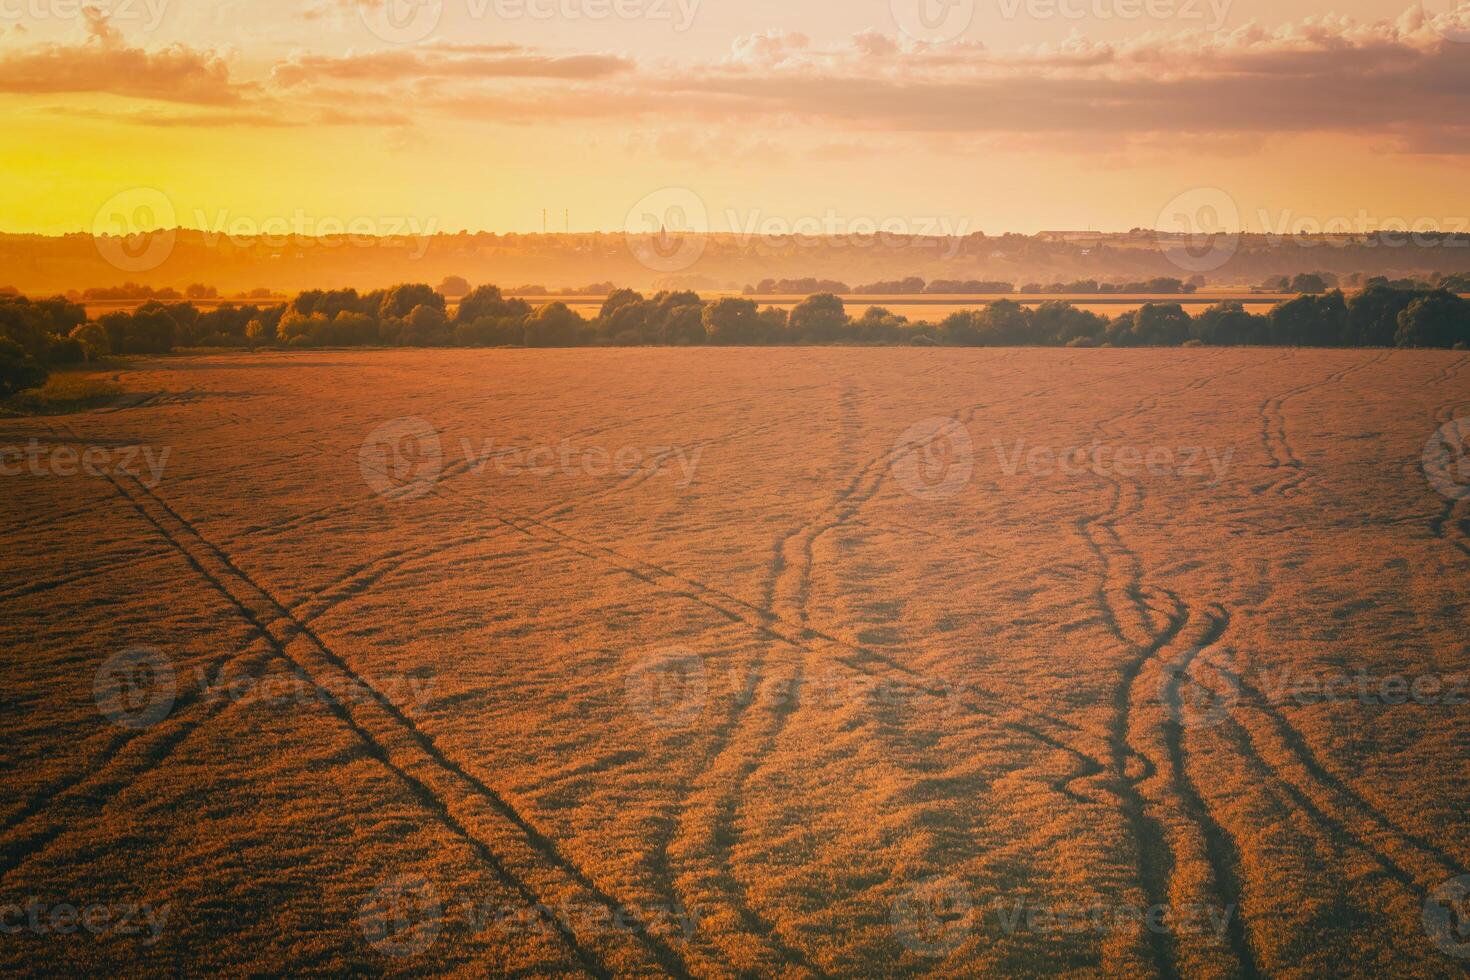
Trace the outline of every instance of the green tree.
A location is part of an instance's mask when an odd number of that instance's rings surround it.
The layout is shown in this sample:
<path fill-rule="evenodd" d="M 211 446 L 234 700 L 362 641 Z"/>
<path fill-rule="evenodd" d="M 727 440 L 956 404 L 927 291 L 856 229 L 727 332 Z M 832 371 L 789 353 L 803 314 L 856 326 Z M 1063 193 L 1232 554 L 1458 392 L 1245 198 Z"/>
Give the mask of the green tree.
<path fill-rule="evenodd" d="M 754 300 L 731 297 L 724 297 L 704 307 L 702 319 L 710 343 L 726 345 L 748 345 L 757 341 L 760 331 L 757 305 Z"/>
<path fill-rule="evenodd" d="M 842 339 L 849 329 L 849 323 L 842 300 L 833 293 L 820 293 L 809 296 L 795 307 L 789 315 L 789 330 L 794 337 L 800 340 L 818 343 L 827 343 Z"/>
<path fill-rule="evenodd" d="M 1400 347 L 1424 347 L 1449 348 L 1461 343 L 1470 344 L 1470 304 L 1460 297 L 1445 290 L 1435 290 L 1413 300 L 1399 316 L 1395 342 Z"/>
<path fill-rule="evenodd" d="M 23 390 L 39 387 L 44 384 L 48 376 L 47 370 L 27 351 L 14 341 L 0 336 L 0 396 L 7 397 Z"/>

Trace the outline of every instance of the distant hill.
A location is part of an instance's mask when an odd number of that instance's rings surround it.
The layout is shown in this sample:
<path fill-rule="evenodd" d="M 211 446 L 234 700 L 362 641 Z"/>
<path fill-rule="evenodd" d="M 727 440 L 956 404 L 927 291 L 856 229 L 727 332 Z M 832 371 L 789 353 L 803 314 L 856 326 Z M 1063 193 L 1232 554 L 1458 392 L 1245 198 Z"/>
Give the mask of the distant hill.
<path fill-rule="evenodd" d="M 559 291 L 605 280 L 644 289 L 666 287 L 737 291 L 766 279 L 819 278 L 859 285 L 918 277 L 928 280 L 979 280 L 1042 284 L 1091 279 L 1110 282 L 1196 276 L 1214 285 L 1258 285 L 1268 278 L 1311 271 L 1331 273 L 1349 284 L 1368 275 L 1437 278 L 1470 270 L 1470 235 L 1284 237 L 1252 235 L 1227 240 L 1195 241 L 1139 229 L 1126 233 L 1045 232 L 1038 235 L 773 239 L 729 234 L 631 238 L 621 233 L 555 234 L 541 235 L 466 233 L 425 236 L 243 237 L 180 229 L 124 238 L 63 235 L 0 234 L 0 283 L 33 295 L 133 283 L 184 290 L 190 283 L 205 283 L 228 295 L 263 288 L 286 293 L 309 288 L 349 286 L 367 290 L 405 281 L 437 282 L 453 274 L 474 283 L 541 284 Z"/>

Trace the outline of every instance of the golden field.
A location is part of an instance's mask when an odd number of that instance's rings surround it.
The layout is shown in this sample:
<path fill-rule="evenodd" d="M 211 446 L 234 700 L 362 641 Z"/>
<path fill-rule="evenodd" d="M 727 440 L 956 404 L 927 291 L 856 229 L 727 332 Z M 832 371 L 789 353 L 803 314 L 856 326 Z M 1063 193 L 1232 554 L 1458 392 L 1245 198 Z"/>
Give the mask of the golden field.
<path fill-rule="evenodd" d="M 1470 961 L 1470 908 L 1450 884 L 1470 869 L 1470 662 L 1466 642 L 1470 512 L 1425 473 L 1424 448 L 1440 426 L 1470 412 L 1470 354 L 1403 350 L 785 348 L 331 352 L 180 357 L 139 365 L 115 405 L 74 415 L 0 420 L 0 638 L 7 779 L 0 814 L 0 960 L 7 972 L 450 973 L 533 976 L 1460 975 Z"/>

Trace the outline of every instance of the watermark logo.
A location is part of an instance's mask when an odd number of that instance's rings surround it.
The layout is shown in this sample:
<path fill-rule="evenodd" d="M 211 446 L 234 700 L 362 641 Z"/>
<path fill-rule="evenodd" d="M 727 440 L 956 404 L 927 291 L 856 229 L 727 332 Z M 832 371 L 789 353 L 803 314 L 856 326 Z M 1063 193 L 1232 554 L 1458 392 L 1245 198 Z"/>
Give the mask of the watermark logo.
<path fill-rule="evenodd" d="M 961 882 L 951 877 L 932 877 L 910 887 L 893 902 L 890 913 L 890 922 L 896 938 L 907 949 L 923 956 L 940 957 L 949 955 L 961 946 L 972 931 L 974 910 L 971 896 Z"/>
<path fill-rule="evenodd" d="M 164 720 L 172 710 L 177 694 L 177 680 L 171 659 L 154 648 L 133 647 L 112 655 L 99 668 L 94 677 L 94 699 L 103 716 L 118 727 L 133 730 L 146 729 Z"/>
<path fill-rule="evenodd" d="M 167 903 L 157 906 L 145 903 L 129 902 L 92 903 L 79 905 L 65 902 L 49 905 L 38 897 L 30 896 L 23 902 L 0 903 L 0 935 L 14 935 L 24 932 L 37 936 L 52 935 L 72 935 L 82 932 L 98 939 L 115 936 L 138 937 L 140 946 L 150 947 L 157 943 L 165 930 L 171 911 L 171 905 Z"/>
<path fill-rule="evenodd" d="M 80 449 L 69 445 L 45 446 L 33 437 L 25 446 L 0 446 L 0 477 L 17 477 L 25 474 L 63 478 L 84 475 L 91 477 L 131 477 L 150 490 L 157 487 L 162 480 L 172 448 L 168 446 L 158 450 L 151 446 L 86 446 Z"/>
<path fill-rule="evenodd" d="M 698 194 L 686 188 L 665 188 L 647 195 L 631 208 L 625 220 L 625 240 L 631 253 L 638 262 L 653 271 L 667 273 L 684 271 L 696 264 L 705 252 L 710 227 L 707 207 Z"/>
<path fill-rule="evenodd" d="M 957 40 L 969 29 L 976 12 L 976 0 L 890 0 L 890 7 L 895 22 L 900 31 L 913 40 L 925 43 L 943 43 Z"/>
<path fill-rule="evenodd" d="M 1176 196 L 1162 208 L 1155 223 L 1157 245 L 1167 259 L 1177 267 L 1189 272 L 1200 273 L 1216 270 L 1228 263 L 1235 254 L 1239 244 L 1240 210 L 1232 196 L 1219 188 L 1203 187 L 1188 190 Z"/>
<path fill-rule="evenodd" d="M 1451 500 L 1463 500 L 1470 496 L 1470 445 L 1466 444 L 1470 436 L 1470 416 L 1447 422 L 1438 428 L 1425 443 L 1422 455 L 1422 469 L 1429 483 L 1437 492 Z"/>
<path fill-rule="evenodd" d="M 383 424 L 372 430 L 364 440 L 359 450 L 359 469 L 365 484 L 377 495 L 394 499 L 415 499 L 432 491 L 442 470 L 442 449 L 438 432 L 427 420 L 416 417 L 401 417 Z"/>
<path fill-rule="evenodd" d="M 423 953 L 436 941 L 442 928 L 443 910 L 434 884 L 421 876 L 400 876 L 381 885 L 366 898 L 359 910 L 359 925 L 368 943 L 385 956 L 410 957 Z"/>
<path fill-rule="evenodd" d="M 1193 647 L 1162 667 L 1159 694 L 1169 719 L 1182 727 L 1196 729 L 1212 727 L 1226 720 L 1240 699 L 1241 687 L 1238 677 L 1225 666 L 1217 664 L 1209 654 L 1211 647 Z"/>
<path fill-rule="evenodd" d="M 727 209 L 724 220 L 743 249 L 755 244 L 772 249 L 911 249 L 932 251 L 938 258 L 951 259 L 958 255 L 969 232 L 970 219 L 965 216 L 928 215 L 898 216 L 845 215 L 829 208 L 821 215 L 810 214 L 791 219 L 775 215 L 766 215 L 756 208 L 743 213 L 736 209 Z"/>
<path fill-rule="evenodd" d="M 356 6 L 362 23 L 376 37 L 390 44 L 411 44 L 428 38 L 438 26 L 443 14 L 443 0 L 357 0 Z"/>
<path fill-rule="evenodd" d="M 89 20 L 110 25 L 138 25 L 143 31 L 152 32 L 159 27 L 168 11 L 171 0 L 0 0 L 0 22 L 11 21 L 22 23 L 51 20 Z"/>
<path fill-rule="evenodd" d="M 898 482 L 908 493 L 922 500 L 942 500 L 956 495 L 968 484 L 973 471 L 975 446 L 966 427 L 954 419 L 935 417 L 918 422 L 906 429 L 895 442 L 891 470 Z"/>
<path fill-rule="evenodd" d="M 115 268 L 125 272 L 143 272 L 156 269 L 166 261 L 173 251 L 177 237 L 175 209 L 170 199 L 160 189 L 137 187 L 122 191 L 107 200 L 95 214 L 92 229 L 94 243 L 101 257 Z"/>
<path fill-rule="evenodd" d="M 1233 0 L 998 0 L 1001 16 L 1007 20 L 1014 20 L 1022 10 L 1029 19 L 1040 20 L 1064 19 L 1075 21 L 1136 21 L 1140 20 L 1198 22 L 1203 29 L 1213 32 L 1223 28 Z"/>
<path fill-rule="evenodd" d="M 586 20 L 596 22 L 607 20 L 665 22 L 677 33 L 687 32 L 693 25 L 701 0 L 467 0 L 466 7 L 472 19 L 481 20 L 491 11 L 498 20 L 575 21 Z"/>
<path fill-rule="evenodd" d="M 1461 875 L 1441 883 L 1425 898 L 1422 911 L 1422 924 L 1427 937 L 1442 953 L 1457 958 L 1470 958 L 1470 875 Z"/>
<path fill-rule="evenodd" d="M 658 728 L 688 728 L 702 718 L 708 697 L 708 678 L 703 659 L 698 653 L 682 648 L 669 648 L 649 652 L 630 668 L 625 678 L 625 703 L 632 712 Z"/>

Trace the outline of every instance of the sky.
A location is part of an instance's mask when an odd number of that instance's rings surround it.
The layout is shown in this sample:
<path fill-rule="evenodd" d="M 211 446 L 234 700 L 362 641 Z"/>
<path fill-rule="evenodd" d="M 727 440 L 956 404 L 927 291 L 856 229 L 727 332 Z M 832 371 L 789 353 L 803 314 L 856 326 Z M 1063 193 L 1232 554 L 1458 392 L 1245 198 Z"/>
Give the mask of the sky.
<path fill-rule="evenodd" d="M 265 229 L 415 231 L 646 230 L 658 225 L 735 232 L 1033 232 L 1046 229 L 1295 230 L 1470 230 L 1470 0 L 1332 0 L 1333 8 L 1300 0 L 478 0 L 0 0 L 0 107 L 9 134 L 0 147 L 0 231 L 139 230 L 153 224 L 242 233 Z"/>

